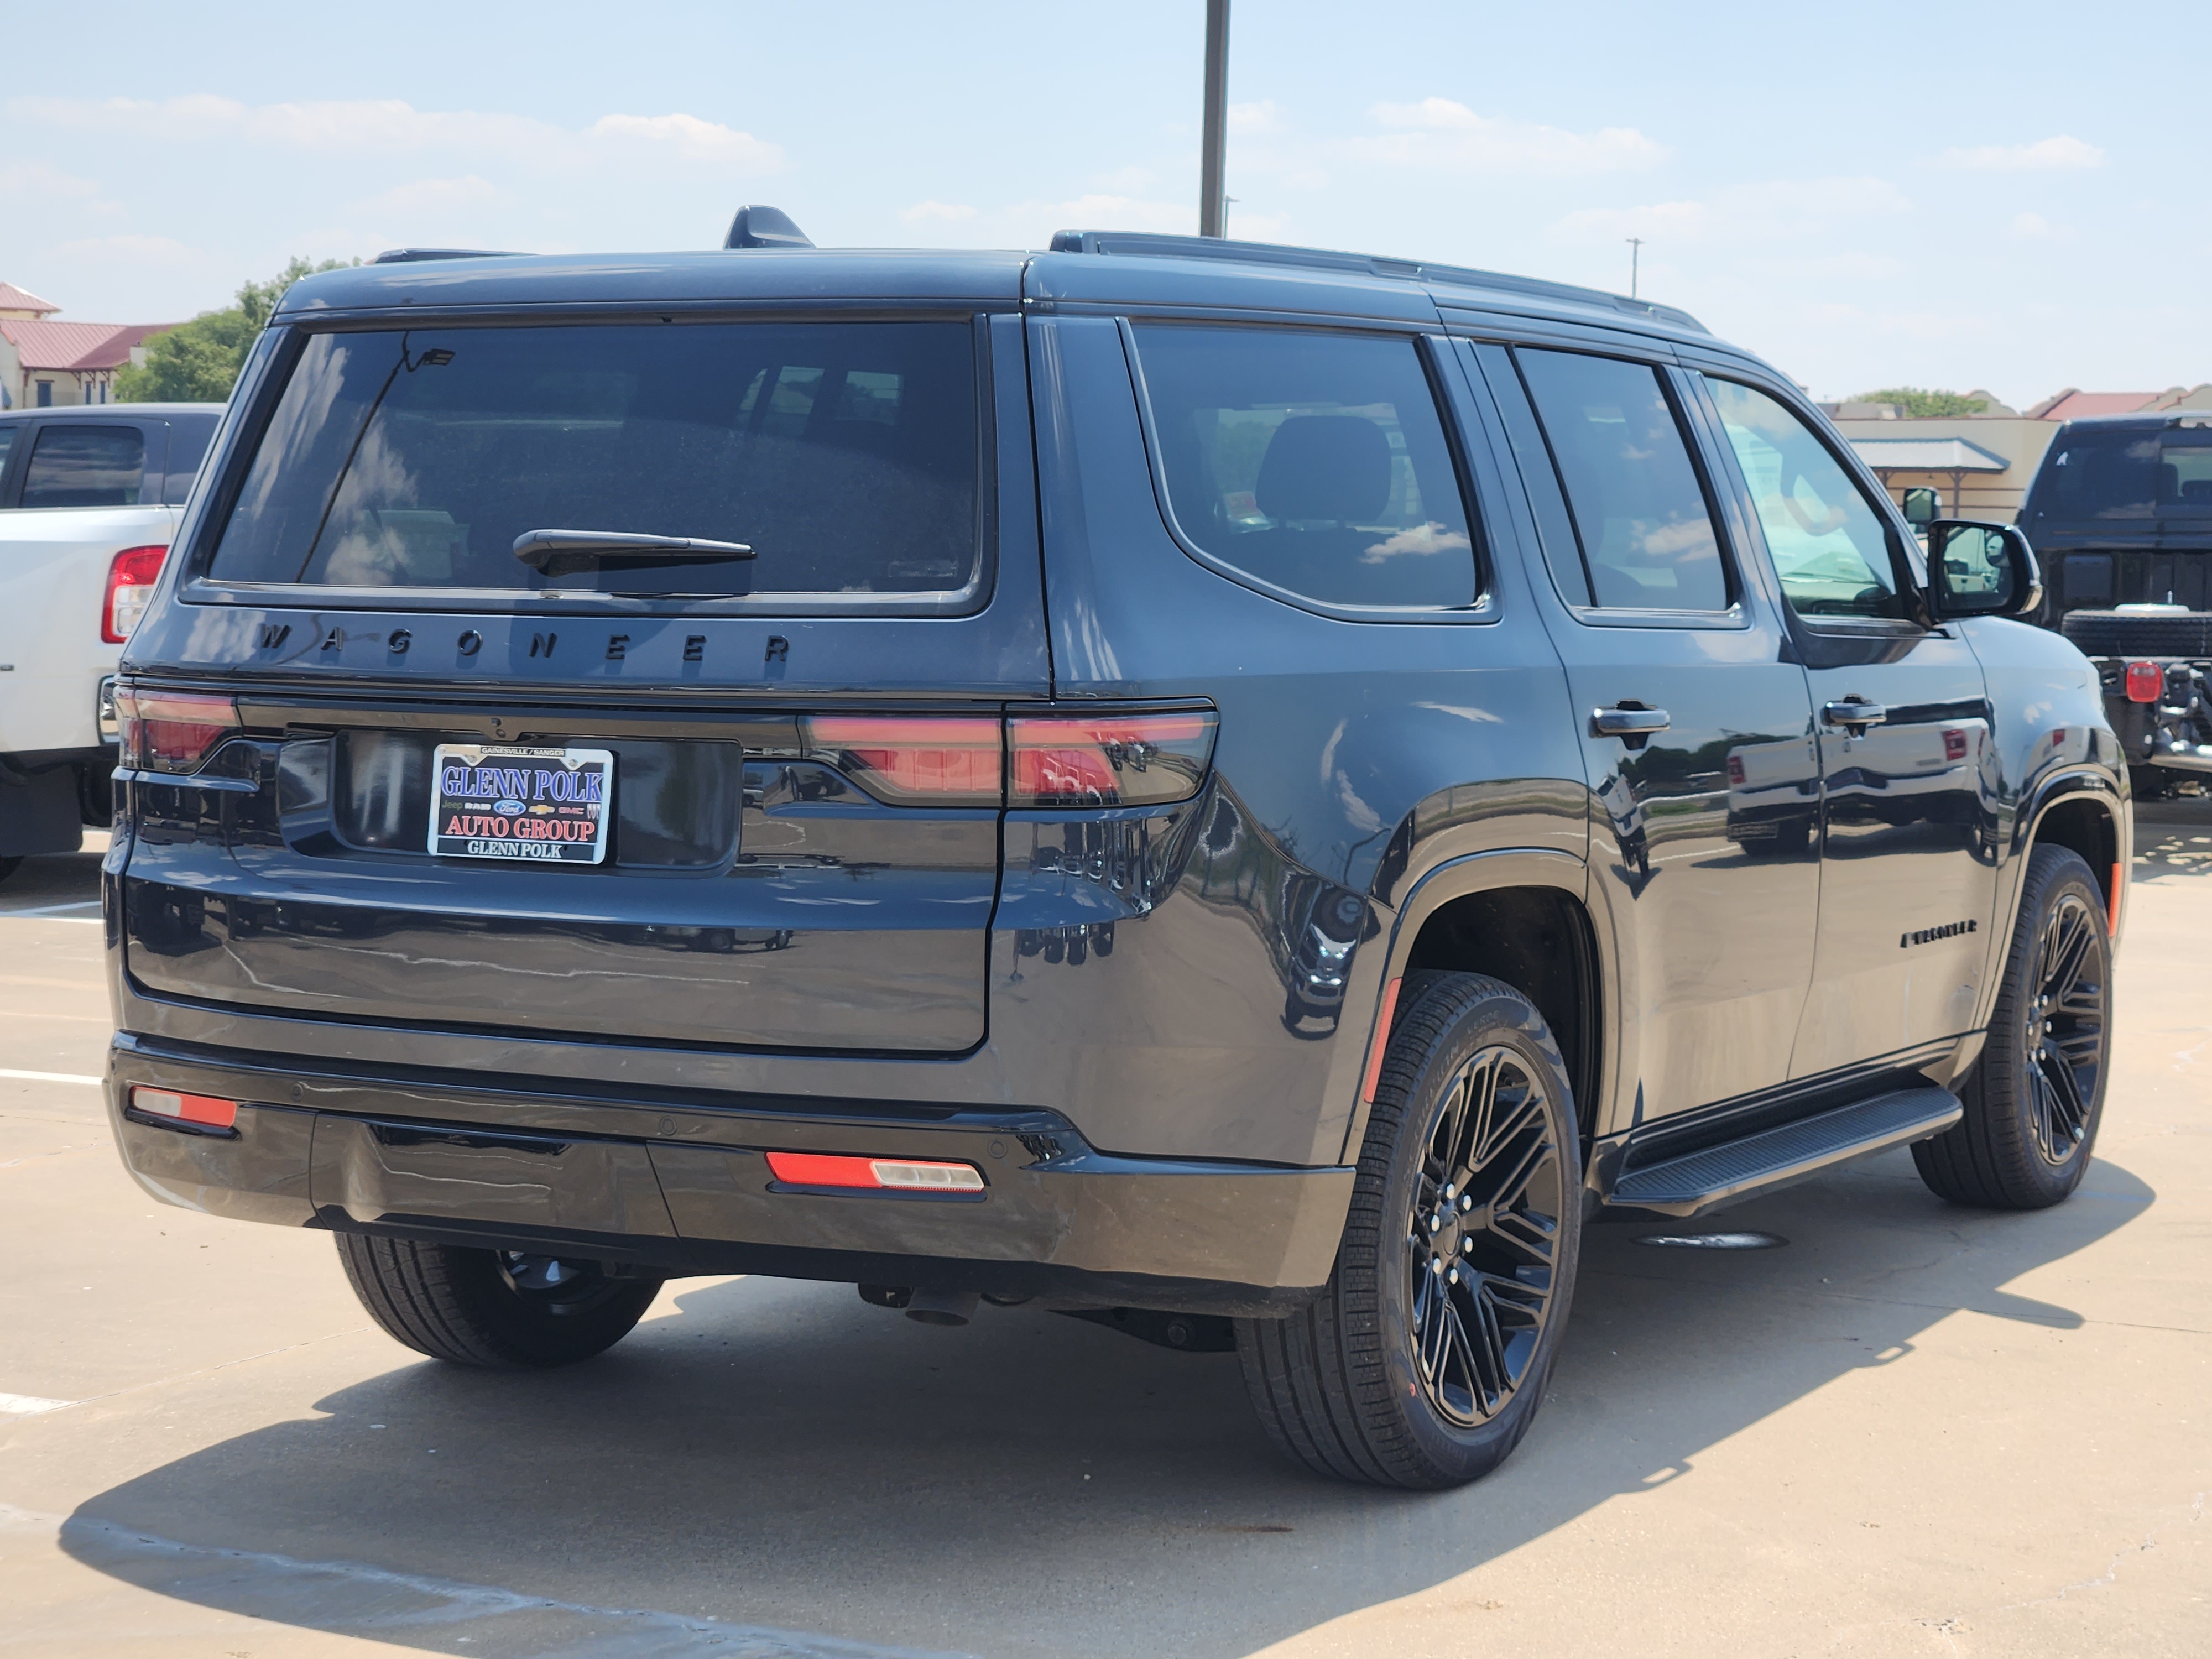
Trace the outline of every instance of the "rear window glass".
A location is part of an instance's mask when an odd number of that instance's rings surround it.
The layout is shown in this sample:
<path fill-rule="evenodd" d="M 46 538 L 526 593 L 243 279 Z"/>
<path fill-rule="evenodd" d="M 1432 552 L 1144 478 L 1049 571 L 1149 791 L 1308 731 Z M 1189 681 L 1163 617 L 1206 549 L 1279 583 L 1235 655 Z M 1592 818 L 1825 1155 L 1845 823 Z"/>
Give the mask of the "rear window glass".
<path fill-rule="evenodd" d="M 54 425 L 41 429 L 30 454 L 20 504 L 25 508 L 129 506 L 140 503 L 144 467 L 144 439 L 140 430 L 131 426 Z"/>
<path fill-rule="evenodd" d="M 2039 490 L 2038 508 L 2062 520 L 2122 519 L 2152 515 L 2159 492 L 2160 434 L 2154 430 L 2099 430 L 2093 428 L 2068 434 L 2063 443 L 2046 458 Z"/>
<path fill-rule="evenodd" d="M 721 598 L 759 593 L 915 594 L 960 591 L 975 579 L 977 560 L 977 392 L 972 328 L 953 322 L 565 325 L 322 334 L 309 338 L 264 434 L 208 573 L 217 580 L 359 587 L 536 589 Z M 550 577 L 516 557 L 517 539 L 545 529 L 686 538 L 747 545 L 755 556 L 705 562 L 604 558 Z"/>
<path fill-rule="evenodd" d="M 1630 362 L 1547 349 L 1521 349 L 1515 354 L 1543 426 L 1570 506 L 1595 602 L 1601 607 L 1719 611 L 1730 605 L 1727 578 L 1709 507 L 1680 428 L 1653 367 Z"/>
<path fill-rule="evenodd" d="M 12 426 L 0 426 L 0 473 L 4 473 L 7 458 L 17 428 Z"/>
<path fill-rule="evenodd" d="M 166 504 L 179 505 L 185 503 L 215 428 L 215 420 L 211 418 L 171 421 L 163 484 L 163 500 Z"/>
<path fill-rule="evenodd" d="M 1135 332 L 1176 525 L 1200 550 L 1238 571 L 1300 596 L 1348 606 L 1465 608 L 1476 598 L 1476 569 L 1466 510 L 1429 381 L 1412 340 L 1288 330 L 1157 325 Z"/>

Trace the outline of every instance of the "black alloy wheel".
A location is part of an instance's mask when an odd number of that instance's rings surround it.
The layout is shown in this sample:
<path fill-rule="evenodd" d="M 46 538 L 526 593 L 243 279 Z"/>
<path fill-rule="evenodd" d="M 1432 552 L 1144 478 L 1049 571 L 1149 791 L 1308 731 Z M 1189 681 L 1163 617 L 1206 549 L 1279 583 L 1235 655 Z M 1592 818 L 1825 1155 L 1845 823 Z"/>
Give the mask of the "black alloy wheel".
<path fill-rule="evenodd" d="M 1966 1109 L 1960 1125 L 1912 1148 L 1916 1164 L 1928 1187 L 1953 1203 L 1984 1207 L 2030 1210 L 2060 1202 L 2080 1184 L 2092 1154 L 2106 1089 L 2112 1004 L 2112 957 L 2106 896 L 2081 855 L 2060 846 L 2033 848 L 2022 883 L 2019 910 L 1983 1053 L 1959 1090 Z"/>
<path fill-rule="evenodd" d="M 1562 1159 L 1540 1084 L 1508 1048 L 1482 1049 L 1463 1066 L 1436 1112 L 1415 1191 L 1407 1263 L 1414 1364 L 1430 1402 L 1449 1422 L 1471 1428 L 1503 1411 L 1527 1375 L 1550 1310 L 1563 1192 Z"/>
<path fill-rule="evenodd" d="M 1248 1390 L 1268 1435 L 1285 1454 L 1317 1473 L 1377 1485 L 1431 1490 L 1463 1484 L 1494 1469 L 1525 1434 L 1540 1403 L 1564 1330 L 1582 1226 L 1580 1139 L 1565 1065 L 1540 1014 L 1519 990 L 1486 975 L 1427 972 L 1407 976 L 1362 1148 L 1349 1214 L 1331 1281 L 1311 1306 L 1284 1319 L 1237 1321 L 1237 1340 Z"/>
<path fill-rule="evenodd" d="M 615 1344 L 637 1323 L 660 1288 L 657 1277 L 628 1275 L 595 1261 L 340 1233 L 336 1241 L 352 1288 L 374 1321 L 397 1340 L 434 1358 L 479 1369 L 544 1369 L 587 1359 Z"/>

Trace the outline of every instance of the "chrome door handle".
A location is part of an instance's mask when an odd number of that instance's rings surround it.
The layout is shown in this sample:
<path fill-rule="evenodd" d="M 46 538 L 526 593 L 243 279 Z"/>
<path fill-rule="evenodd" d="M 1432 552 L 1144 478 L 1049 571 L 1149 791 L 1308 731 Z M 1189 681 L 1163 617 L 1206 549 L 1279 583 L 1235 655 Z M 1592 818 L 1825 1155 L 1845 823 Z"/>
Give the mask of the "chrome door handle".
<path fill-rule="evenodd" d="M 1856 699 L 1849 698 L 1823 704 L 1822 721 L 1828 726 L 1845 727 L 1856 734 L 1868 727 L 1887 722 L 1887 712 L 1884 706 Z"/>
<path fill-rule="evenodd" d="M 1640 707 L 1619 707 L 1594 709 L 1590 717 L 1590 730 L 1595 737 L 1643 738 L 1668 729 L 1671 719 L 1666 710 Z"/>

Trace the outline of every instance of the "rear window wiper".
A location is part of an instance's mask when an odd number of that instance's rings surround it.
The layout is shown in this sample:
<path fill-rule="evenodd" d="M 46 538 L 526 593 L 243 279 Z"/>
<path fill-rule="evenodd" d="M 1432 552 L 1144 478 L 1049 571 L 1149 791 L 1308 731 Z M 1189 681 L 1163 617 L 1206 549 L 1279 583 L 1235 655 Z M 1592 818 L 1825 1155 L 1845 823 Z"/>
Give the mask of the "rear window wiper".
<path fill-rule="evenodd" d="M 572 574 L 608 561 L 669 562 L 708 562 L 751 558 L 756 556 L 750 545 L 702 538 L 574 529 L 539 529 L 526 532 L 513 543 L 515 557 L 551 579 Z"/>

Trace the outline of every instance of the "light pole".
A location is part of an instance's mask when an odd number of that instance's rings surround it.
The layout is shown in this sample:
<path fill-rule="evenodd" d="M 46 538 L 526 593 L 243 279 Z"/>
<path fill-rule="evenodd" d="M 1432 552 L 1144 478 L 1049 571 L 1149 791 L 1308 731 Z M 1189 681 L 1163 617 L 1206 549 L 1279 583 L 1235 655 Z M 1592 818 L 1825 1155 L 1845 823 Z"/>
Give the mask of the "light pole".
<path fill-rule="evenodd" d="M 1225 189 L 1226 86 L 1229 36 L 1229 0 L 1207 0 L 1206 10 L 1200 235 L 1219 238 L 1225 234 Z"/>
<path fill-rule="evenodd" d="M 1644 244 L 1644 239 L 1634 237 L 1626 239 L 1632 247 L 1632 276 L 1631 298 L 1638 297 L 1640 248 Z"/>

